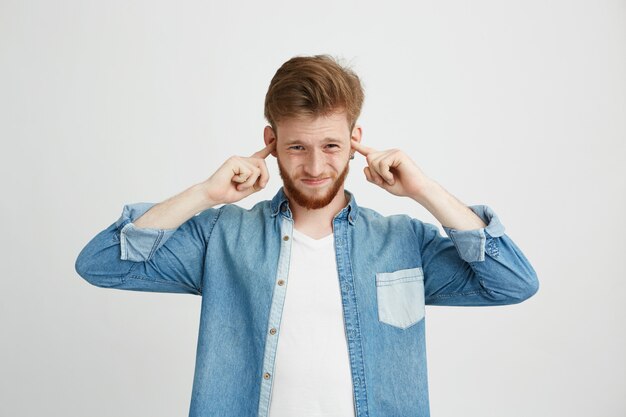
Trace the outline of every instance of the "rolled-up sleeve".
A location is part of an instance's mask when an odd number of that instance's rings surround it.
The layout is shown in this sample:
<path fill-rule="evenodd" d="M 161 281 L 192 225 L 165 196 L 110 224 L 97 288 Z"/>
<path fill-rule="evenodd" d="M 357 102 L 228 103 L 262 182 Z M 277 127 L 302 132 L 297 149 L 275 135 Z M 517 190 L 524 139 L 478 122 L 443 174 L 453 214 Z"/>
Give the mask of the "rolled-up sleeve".
<path fill-rule="evenodd" d="M 537 275 L 533 267 L 522 251 L 505 232 L 505 228 L 492 208 L 486 205 L 476 205 L 468 207 L 485 222 L 486 227 L 470 230 L 459 230 L 443 226 L 446 236 L 441 236 L 439 230 L 435 225 L 414 219 L 413 223 L 420 250 L 425 279 L 425 290 L 426 304 L 439 305 L 474 306 L 501 305 L 518 303 L 527 299 L 536 293 L 539 287 Z"/>
<path fill-rule="evenodd" d="M 156 203 L 145 203 L 126 204 L 123 208 L 121 216 L 115 223 L 119 234 L 120 244 L 120 259 L 138 262 L 143 262 L 151 259 L 153 255 L 173 234 L 177 229 L 138 228 L 132 223 L 149 210 Z"/>
<path fill-rule="evenodd" d="M 78 274 L 91 284 L 101 287 L 140 291 L 189 293 L 201 296 L 208 241 L 219 216 L 220 209 L 210 208 L 192 217 L 175 229 L 160 229 L 138 228 L 132 223 L 157 203 L 134 203 L 123 206 L 121 216 L 89 241 L 80 252 L 75 262 L 75 268 Z"/>
<path fill-rule="evenodd" d="M 485 222 L 486 227 L 472 230 L 459 230 L 452 228 L 442 226 L 446 234 L 453 242 L 461 259 L 467 262 L 471 262 L 484 261 L 486 251 L 491 255 L 497 255 L 498 248 L 492 239 L 504 235 L 505 228 L 492 208 L 486 205 L 474 205 L 468 207 Z"/>

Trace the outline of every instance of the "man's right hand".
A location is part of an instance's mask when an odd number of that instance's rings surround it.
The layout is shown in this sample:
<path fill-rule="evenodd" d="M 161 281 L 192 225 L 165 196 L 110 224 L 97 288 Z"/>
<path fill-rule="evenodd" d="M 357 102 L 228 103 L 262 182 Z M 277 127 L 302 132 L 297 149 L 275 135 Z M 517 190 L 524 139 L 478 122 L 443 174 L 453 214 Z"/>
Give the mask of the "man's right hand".
<path fill-rule="evenodd" d="M 267 185 L 269 178 L 268 170 L 266 164 L 265 159 L 275 148 L 275 139 L 265 147 L 248 157 L 233 156 L 224 162 L 212 176 L 205 181 L 199 184 L 202 190 L 204 195 L 211 205 L 234 203 L 262 189 Z"/>

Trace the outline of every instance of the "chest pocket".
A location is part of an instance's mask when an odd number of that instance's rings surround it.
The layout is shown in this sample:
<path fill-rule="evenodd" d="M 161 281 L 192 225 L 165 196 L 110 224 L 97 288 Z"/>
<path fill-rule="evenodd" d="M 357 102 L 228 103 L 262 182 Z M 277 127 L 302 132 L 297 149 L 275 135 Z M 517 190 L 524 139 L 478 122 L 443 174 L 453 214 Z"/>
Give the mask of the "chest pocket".
<path fill-rule="evenodd" d="M 378 312 L 379 321 L 401 329 L 405 329 L 421 320 L 425 314 L 424 283 L 424 277 L 422 267 L 417 268 L 403 269 L 392 272 L 376 273 L 376 288 Z"/>

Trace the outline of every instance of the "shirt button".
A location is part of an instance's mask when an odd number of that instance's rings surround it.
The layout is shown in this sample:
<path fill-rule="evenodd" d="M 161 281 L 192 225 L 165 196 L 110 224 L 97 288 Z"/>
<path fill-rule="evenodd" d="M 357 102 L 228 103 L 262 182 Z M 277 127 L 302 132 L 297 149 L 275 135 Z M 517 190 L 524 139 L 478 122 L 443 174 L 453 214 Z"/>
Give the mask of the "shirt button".
<path fill-rule="evenodd" d="M 270 374 L 266 372 L 263 376 L 264 379 L 268 380 L 270 378 Z"/>
<path fill-rule="evenodd" d="M 289 236 L 285 235 L 283 238 L 284 241 L 288 241 L 289 240 Z"/>
<path fill-rule="evenodd" d="M 353 218 L 350 214 L 349 219 L 352 223 L 353 219 Z"/>
<path fill-rule="evenodd" d="M 283 286 L 285 281 L 281 279 L 276 283 L 280 286 Z"/>
<path fill-rule="evenodd" d="M 276 335 L 276 330 L 277 329 L 274 328 L 270 329 L 270 334 L 274 335 L 275 333 Z"/>

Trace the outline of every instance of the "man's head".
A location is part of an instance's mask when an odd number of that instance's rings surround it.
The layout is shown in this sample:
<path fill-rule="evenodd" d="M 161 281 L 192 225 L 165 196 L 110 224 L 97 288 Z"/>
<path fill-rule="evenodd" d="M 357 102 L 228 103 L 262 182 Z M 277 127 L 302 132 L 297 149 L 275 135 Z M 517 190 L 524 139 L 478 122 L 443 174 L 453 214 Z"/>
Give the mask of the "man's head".
<path fill-rule="evenodd" d="M 360 142 L 362 129 L 355 124 L 361 111 L 364 95 L 359 78 L 353 71 L 340 65 L 327 54 L 309 57 L 294 57 L 283 64 L 272 79 L 265 100 L 265 116 L 271 126 L 266 126 L 264 134 L 266 144 L 276 139 L 276 151 L 272 154 L 277 157 L 280 174 L 283 180 L 287 196 L 301 206 L 311 209 L 321 208 L 329 204 L 343 188 L 344 181 L 349 169 L 348 164 L 351 152 L 351 137 Z"/>

